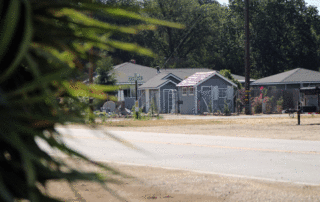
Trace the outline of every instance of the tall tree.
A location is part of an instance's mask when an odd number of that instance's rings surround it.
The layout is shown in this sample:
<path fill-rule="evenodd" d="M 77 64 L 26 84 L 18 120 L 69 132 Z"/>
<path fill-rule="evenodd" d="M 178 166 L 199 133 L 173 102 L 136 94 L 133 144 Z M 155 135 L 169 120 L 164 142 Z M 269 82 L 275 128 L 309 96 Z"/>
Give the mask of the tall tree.
<path fill-rule="evenodd" d="M 283 71 L 300 67 L 314 70 L 318 69 L 320 64 L 319 51 L 319 17 L 315 8 L 306 6 L 306 3 L 302 0 L 295 0 L 291 1 L 281 0 L 274 0 L 270 1 L 251 1 L 250 8 L 250 18 L 252 63 L 252 68 L 253 74 L 257 77 L 263 77 L 275 74 Z M 236 15 L 242 17 L 243 15 L 243 2 L 239 0 L 235 0 L 230 3 L 230 10 Z"/>
<path fill-rule="evenodd" d="M 104 57 L 97 61 L 96 66 L 97 77 L 95 81 L 96 84 L 107 85 L 114 85 L 116 82 L 114 75 L 112 73 L 113 68 L 112 57 L 110 56 L 104 56 Z"/>
<path fill-rule="evenodd" d="M 144 3 L 144 7 L 148 16 L 154 17 L 165 20 L 170 21 L 180 22 L 185 24 L 186 28 L 182 30 L 176 30 L 169 28 L 159 28 L 155 33 L 147 32 L 141 33 L 141 38 L 148 38 L 145 41 L 146 45 L 154 50 L 164 61 L 169 60 L 169 65 L 180 67 L 198 67 L 202 66 L 200 57 L 206 52 L 206 48 L 209 42 L 216 39 L 217 31 L 215 27 L 218 22 L 218 14 L 220 8 L 219 4 L 206 4 L 200 5 L 198 0 L 162 0 L 164 1 L 156 0 L 146 0 Z M 149 9 L 153 12 L 148 13 Z"/>

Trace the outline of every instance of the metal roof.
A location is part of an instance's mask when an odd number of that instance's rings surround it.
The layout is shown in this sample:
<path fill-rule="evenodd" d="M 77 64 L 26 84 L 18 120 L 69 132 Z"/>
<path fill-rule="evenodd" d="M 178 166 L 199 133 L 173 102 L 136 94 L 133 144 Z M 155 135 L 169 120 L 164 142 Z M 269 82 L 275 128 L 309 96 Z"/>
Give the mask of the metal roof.
<path fill-rule="evenodd" d="M 198 72 L 192 75 L 181 82 L 176 86 L 196 86 L 200 84 L 213 76 L 217 76 L 221 78 L 229 83 L 234 86 L 236 86 L 237 85 L 227 79 L 221 75 L 216 71 L 212 71 L 210 72 Z"/>
<path fill-rule="evenodd" d="M 279 83 L 284 83 L 282 84 L 291 83 L 299 83 L 316 82 L 320 82 L 320 72 L 310 70 L 301 68 L 297 68 L 292 70 L 274 75 L 259 79 L 252 83 L 251 85 L 255 85 Z"/>
<path fill-rule="evenodd" d="M 190 76 L 178 84 L 177 86 L 195 86 L 203 80 L 208 77 L 214 74 L 215 72 L 216 74 L 216 71 L 213 71 L 209 72 L 198 72 Z"/>

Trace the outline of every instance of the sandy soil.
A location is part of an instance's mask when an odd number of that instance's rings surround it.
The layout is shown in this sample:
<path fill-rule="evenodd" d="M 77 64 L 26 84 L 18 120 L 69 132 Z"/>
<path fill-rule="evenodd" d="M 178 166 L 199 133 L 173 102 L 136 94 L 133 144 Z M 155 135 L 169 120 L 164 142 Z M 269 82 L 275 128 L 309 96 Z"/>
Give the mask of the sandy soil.
<path fill-rule="evenodd" d="M 199 202 L 210 201 L 320 201 L 320 186 L 299 185 L 291 183 L 267 181 L 200 173 L 185 171 L 142 166 L 126 165 L 111 163 L 109 165 L 132 177 L 128 178 L 118 177 L 123 182 L 119 184 L 107 184 L 114 192 L 118 197 L 113 196 L 110 192 L 97 183 L 79 181 L 72 183 L 52 181 L 48 183 L 48 193 L 53 196 L 65 201 L 90 201 L 94 202 L 117 201 L 134 201 L 168 201 L 173 202 L 182 201 L 182 202 L 195 201 Z M 320 115 L 310 116 L 301 118 L 301 125 L 297 126 L 297 119 L 285 118 L 234 119 L 222 120 L 162 120 L 148 121 L 150 126 L 147 127 L 145 122 L 136 122 L 121 124 L 120 127 L 100 126 L 112 130 L 120 130 L 179 133 L 188 134 L 216 135 L 246 137 L 266 138 L 289 139 L 307 140 L 320 141 Z M 81 162 L 71 162 L 69 159 L 69 163 L 76 167 L 86 171 L 92 171 L 101 172 L 105 175 L 109 176 L 111 174 L 102 171 L 95 167 Z"/>
<path fill-rule="evenodd" d="M 231 119 L 209 120 L 169 120 L 155 121 L 150 126 L 146 126 L 142 123 L 137 123 L 134 127 L 130 127 L 130 123 L 125 126 L 127 127 L 115 127 L 103 126 L 109 130 L 124 130 L 133 131 L 150 132 L 169 133 L 192 134 L 226 136 L 243 137 L 262 138 L 283 139 L 306 140 L 320 141 L 320 115 L 315 115 L 313 116 L 303 116 L 301 119 L 301 125 L 297 125 L 297 119 L 288 117 L 274 118 L 276 117 L 268 118 L 244 119 Z"/>
<path fill-rule="evenodd" d="M 99 184 L 90 182 L 80 181 L 72 183 L 52 181 L 48 183 L 48 193 L 53 196 L 63 201 L 96 202 L 130 201 L 134 202 L 143 201 L 192 202 L 219 201 L 244 201 L 248 202 L 261 201 L 320 201 L 320 186 L 299 185 L 290 183 L 275 182 L 223 176 L 207 174 L 202 174 L 194 172 L 174 170 L 141 166 L 132 166 L 116 164 L 108 164 L 120 171 L 131 176 L 131 178 L 119 178 L 122 182 L 119 184 L 108 184 L 108 187 L 114 191 L 114 195 Z M 80 167 L 86 170 L 97 171 L 97 169 L 82 163 Z M 106 172 L 99 171 L 105 174 Z"/>

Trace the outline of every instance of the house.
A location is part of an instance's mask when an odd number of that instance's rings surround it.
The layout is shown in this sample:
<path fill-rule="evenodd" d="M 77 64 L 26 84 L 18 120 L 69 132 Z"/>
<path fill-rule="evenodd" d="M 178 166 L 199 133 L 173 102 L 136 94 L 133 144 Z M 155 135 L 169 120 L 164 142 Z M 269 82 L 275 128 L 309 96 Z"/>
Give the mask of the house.
<path fill-rule="evenodd" d="M 157 74 L 151 79 L 139 87 L 139 89 L 141 96 L 141 103 L 140 107 L 144 107 L 146 113 L 148 112 L 151 102 L 155 102 L 156 107 L 160 113 L 165 113 L 176 112 L 177 108 L 176 107 L 176 101 L 178 100 L 177 93 L 177 84 L 181 82 L 182 80 L 199 71 L 204 72 L 208 72 L 213 70 L 200 68 L 198 69 L 189 69 L 167 69 L 157 70 Z"/>
<path fill-rule="evenodd" d="M 245 86 L 245 77 L 243 76 L 232 74 L 232 77 L 240 82 L 243 87 Z M 257 80 L 250 78 L 250 83 L 252 83 Z"/>
<path fill-rule="evenodd" d="M 140 86 L 151 79 L 152 78 L 157 74 L 157 70 L 155 68 L 151 68 L 146 66 L 140 65 L 134 63 L 128 62 L 124 63 L 116 66 L 114 66 L 114 70 L 112 73 L 114 74 L 116 81 L 116 85 L 122 85 L 127 87 L 123 89 L 122 89 L 124 96 L 125 106 L 127 109 L 131 109 L 134 105 L 136 98 L 135 82 L 129 81 L 129 77 L 133 77 L 137 72 L 142 78 L 143 79 L 138 81 L 138 86 Z M 138 95 L 138 99 L 140 98 L 141 100 L 141 96 L 139 93 Z"/>
<path fill-rule="evenodd" d="M 256 95 L 260 94 L 258 89 L 262 87 L 268 89 L 268 98 L 273 96 L 275 101 L 282 97 L 284 100 L 283 107 L 284 109 L 293 108 L 297 108 L 298 102 L 302 102 L 303 105 L 313 106 L 317 106 L 317 95 L 307 95 L 302 98 L 298 89 L 305 87 L 311 87 L 320 86 L 320 72 L 310 70 L 302 68 L 297 68 L 292 70 L 284 72 L 274 75 L 259 79 L 250 84 L 253 88 L 252 93 L 252 97 L 254 91 L 257 91 Z"/>
<path fill-rule="evenodd" d="M 178 99 L 178 91 L 177 84 L 197 72 L 212 72 L 212 69 L 203 68 L 191 69 L 187 68 L 179 69 L 157 69 L 141 65 L 136 64 L 131 62 L 127 62 L 116 66 L 115 65 L 113 73 L 117 82 L 116 85 L 121 85 L 123 89 L 119 89 L 118 95 L 123 95 L 125 103 L 125 107 L 128 109 L 132 109 L 136 100 L 135 83 L 131 81 L 129 81 L 129 77 L 133 77 L 137 72 L 141 77 L 143 79 L 138 81 L 138 92 L 139 107 L 143 108 L 145 112 L 148 112 L 152 102 L 153 102 L 160 113 L 169 113 L 174 111 L 177 112 L 179 108 L 175 104 Z M 242 76 L 232 74 L 232 76 L 237 79 L 241 82 L 244 82 L 244 77 Z"/>
<path fill-rule="evenodd" d="M 310 70 L 301 68 L 297 68 L 292 70 L 284 72 L 274 75 L 259 79 L 250 84 L 254 88 L 260 88 L 261 86 L 265 87 L 269 89 L 284 89 L 282 90 L 291 89 L 298 89 L 302 87 L 308 87 L 319 86 L 320 84 L 320 72 Z"/>
<path fill-rule="evenodd" d="M 205 112 L 213 112 L 219 110 L 223 112 L 225 103 L 227 104 L 230 111 L 234 111 L 234 88 L 238 86 L 221 75 L 216 71 L 211 71 L 209 72 L 198 72 L 190 76 L 182 81 L 177 85 L 178 89 L 178 95 L 180 103 L 179 110 L 181 114 L 201 114 Z"/>

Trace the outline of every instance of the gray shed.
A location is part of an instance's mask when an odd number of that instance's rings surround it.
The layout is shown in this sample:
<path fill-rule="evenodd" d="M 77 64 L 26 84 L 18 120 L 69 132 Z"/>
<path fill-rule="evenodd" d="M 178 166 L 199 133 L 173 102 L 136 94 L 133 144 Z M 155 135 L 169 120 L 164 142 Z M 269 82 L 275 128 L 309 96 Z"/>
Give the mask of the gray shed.
<path fill-rule="evenodd" d="M 205 112 L 214 112 L 220 110 L 222 113 L 224 109 L 224 105 L 226 102 L 231 112 L 235 111 L 234 110 L 234 89 L 237 85 L 220 75 L 217 71 L 210 72 L 197 72 L 181 82 L 177 85 L 178 89 L 179 104 L 179 110 L 181 114 L 202 114 Z"/>
<path fill-rule="evenodd" d="M 154 102 L 156 106 L 158 112 L 163 113 L 167 113 L 176 112 L 176 108 L 177 94 L 177 89 L 176 85 L 183 80 L 171 73 L 165 72 L 161 72 L 151 79 L 139 87 L 139 92 L 140 90 L 141 95 L 145 95 L 145 99 L 141 100 L 140 105 L 145 108 L 145 112 L 148 112 L 151 106 L 152 102 Z"/>

